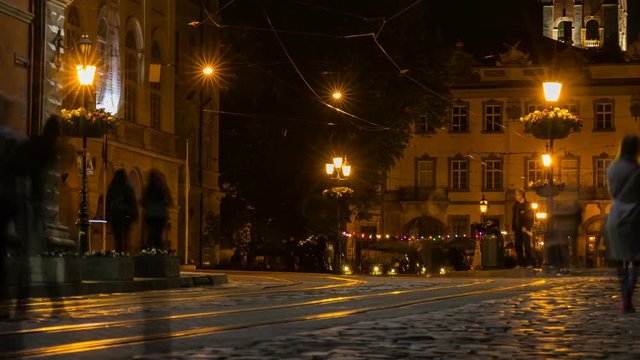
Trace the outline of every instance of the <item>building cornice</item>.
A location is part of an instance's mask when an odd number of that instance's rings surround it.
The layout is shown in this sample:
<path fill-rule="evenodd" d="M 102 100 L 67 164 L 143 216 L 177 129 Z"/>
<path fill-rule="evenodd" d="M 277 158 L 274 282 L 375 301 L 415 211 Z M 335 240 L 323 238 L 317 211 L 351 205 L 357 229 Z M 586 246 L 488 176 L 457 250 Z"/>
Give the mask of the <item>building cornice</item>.
<path fill-rule="evenodd" d="M 48 0 L 47 3 L 50 4 L 57 6 L 58 6 L 64 9 L 68 6 L 74 1 L 72 0 Z"/>
<path fill-rule="evenodd" d="M 0 12 L 19 20 L 25 23 L 30 24 L 34 18 L 34 14 L 28 12 L 20 9 L 1 0 L 0 1 Z"/>

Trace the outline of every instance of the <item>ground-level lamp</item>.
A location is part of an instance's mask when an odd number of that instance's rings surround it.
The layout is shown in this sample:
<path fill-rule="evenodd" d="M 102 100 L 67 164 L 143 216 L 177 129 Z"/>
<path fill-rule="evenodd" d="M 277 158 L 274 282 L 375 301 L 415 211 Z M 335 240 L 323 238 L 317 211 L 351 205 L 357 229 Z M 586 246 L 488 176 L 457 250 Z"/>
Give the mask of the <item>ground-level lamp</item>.
<path fill-rule="evenodd" d="M 79 218 L 77 222 L 79 228 L 78 237 L 79 247 L 82 254 L 88 250 L 88 238 L 90 225 L 88 209 L 87 192 L 87 121 L 81 121 L 82 145 L 82 167 L 81 194 L 79 212 Z M 76 65 L 76 69 L 78 81 L 81 86 L 82 97 L 81 95 L 82 106 L 84 108 L 85 90 L 92 85 L 95 77 L 96 66 L 88 63 L 88 59 L 91 52 L 92 43 L 87 34 L 83 34 L 78 43 L 79 56 L 83 63 Z"/>
<path fill-rule="evenodd" d="M 485 217 L 488 210 L 489 204 L 488 206 L 488 201 L 483 194 L 481 199 L 479 203 L 480 212 L 481 212 L 482 222 L 484 225 L 485 221 Z"/>

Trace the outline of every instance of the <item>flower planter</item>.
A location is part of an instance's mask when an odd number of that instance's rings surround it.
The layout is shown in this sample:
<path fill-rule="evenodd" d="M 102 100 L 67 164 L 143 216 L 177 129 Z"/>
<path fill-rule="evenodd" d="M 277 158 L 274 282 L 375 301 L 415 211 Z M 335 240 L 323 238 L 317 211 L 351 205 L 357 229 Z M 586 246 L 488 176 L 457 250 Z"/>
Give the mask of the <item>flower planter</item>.
<path fill-rule="evenodd" d="M 121 257 L 85 257 L 83 260 L 83 269 L 82 274 L 83 280 L 124 281 L 133 279 L 134 275 L 134 262 L 132 258 L 127 256 Z"/>
<path fill-rule="evenodd" d="M 537 195 L 545 198 L 558 196 L 557 195 L 565 188 L 563 184 L 559 185 L 547 185 L 536 187 L 534 189 Z"/>
<path fill-rule="evenodd" d="M 3 285 L 15 285 L 27 283 L 75 283 L 81 281 L 81 258 L 72 256 L 56 257 L 44 257 L 36 256 L 38 257 L 19 258 L 21 257 L 5 258 L 4 267 L 0 276 L 4 276 Z"/>
<path fill-rule="evenodd" d="M 562 139 L 568 137 L 572 131 L 571 124 L 567 124 L 565 121 L 559 120 L 549 119 L 545 119 L 527 129 L 535 138 L 540 139 L 544 139 L 548 140 L 555 139 Z"/>
<path fill-rule="evenodd" d="M 578 116 L 568 111 L 567 109 L 554 108 L 550 109 L 537 110 L 520 118 L 520 121 L 524 124 L 525 130 L 529 132 L 535 137 L 539 139 L 550 140 L 567 138 L 572 132 L 579 130 L 582 126 L 583 120 Z"/>
<path fill-rule="evenodd" d="M 65 135 L 72 137 L 79 137 L 98 138 L 104 135 L 111 129 L 115 128 L 119 124 L 119 119 L 102 109 L 98 109 L 94 111 L 88 111 L 84 108 L 77 108 L 79 109 L 68 110 L 64 109 L 62 110 L 63 128 Z"/>
<path fill-rule="evenodd" d="M 139 255 L 133 257 L 134 265 L 134 273 L 135 277 L 151 277 L 155 278 L 168 277 L 178 277 L 180 274 L 180 260 L 178 257 L 170 255 Z"/>

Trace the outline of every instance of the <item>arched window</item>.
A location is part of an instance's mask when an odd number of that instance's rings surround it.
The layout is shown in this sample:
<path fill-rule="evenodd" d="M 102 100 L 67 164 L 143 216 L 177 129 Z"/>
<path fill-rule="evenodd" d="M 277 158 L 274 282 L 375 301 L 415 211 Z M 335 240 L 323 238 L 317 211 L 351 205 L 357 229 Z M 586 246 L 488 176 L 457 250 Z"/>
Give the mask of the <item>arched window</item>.
<path fill-rule="evenodd" d="M 159 130 L 161 127 L 161 85 L 162 77 L 160 77 L 158 82 L 151 82 L 150 91 L 150 103 L 151 127 Z M 152 45 L 151 52 L 151 64 L 162 64 L 161 57 L 161 51 L 158 42 L 154 41 Z"/>
<path fill-rule="evenodd" d="M 69 49 L 76 49 L 78 40 L 79 40 L 81 33 L 81 28 L 79 12 L 75 6 L 70 6 L 68 9 L 65 26 L 65 33 L 66 47 Z"/>
<path fill-rule="evenodd" d="M 586 26 L 585 43 L 586 47 L 599 47 L 600 43 L 600 36 L 599 25 L 597 20 L 592 19 L 586 22 Z"/>
<path fill-rule="evenodd" d="M 62 99 L 62 106 L 67 109 L 76 107 L 80 105 L 80 101 L 78 96 L 76 79 L 74 66 L 78 60 L 77 45 L 81 35 L 81 25 L 79 12 L 75 6 L 68 6 L 67 15 L 65 19 L 64 32 L 64 37 L 66 52 L 66 61 L 69 66 L 65 66 L 66 75 L 65 93 Z"/>
<path fill-rule="evenodd" d="M 108 35 L 108 28 L 106 16 L 106 7 L 104 6 L 99 12 L 97 31 L 96 57 L 97 63 L 97 75 L 95 79 L 96 96 L 97 104 L 102 104 L 105 96 L 106 74 L 108 74 L 110 69 L 109 67 L 110 63 L 107 41 Z"/>
<path fill-rule="evenodd" d="M 568 21 L 563 21 L 558 24 L 558 40 L 564 42 L 571 42 L 572 40 L 572 22 Z"/>
<path fill-rule="evenodd" d="M 136 102 L 138 82 L 138 71 L 139 67 L 138 54 L 138 46 L 135 34 L 133 30 L 129 30 L 126 35 L 125 42 L 125 110 L 124 115 L 126 120 L 133 122 L 136 122 Z"/>

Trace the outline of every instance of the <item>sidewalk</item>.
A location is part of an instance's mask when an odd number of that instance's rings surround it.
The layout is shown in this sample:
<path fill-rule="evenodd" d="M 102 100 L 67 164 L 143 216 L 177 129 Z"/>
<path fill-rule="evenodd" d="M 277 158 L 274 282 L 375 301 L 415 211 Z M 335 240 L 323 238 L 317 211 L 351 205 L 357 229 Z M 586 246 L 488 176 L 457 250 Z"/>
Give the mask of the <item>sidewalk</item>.
<path fill-rule="evenodd" d="M 552 271 L 552 269 L 544 269 L 538 268 L 528 269 L 524 268 L 518 269 L 513 268 L 511 269 L 495 269 L 479 270 L 459 271 L 449 272 L 443 275 L 435 275 L 437 276 L 458 278 L 462 278 L 466 277 L 471 278 L 483 278 L 487 277 L 510 278 L 550 277 L 557 277 L 558 275 L 557 271 Z M 569 269 L 569 273 L 560 275 L 561 276 L 616 276 L 616 270 L 613 268 L 577 268 L 573 269 Z"/>
<path fill-rule="evenodd" d="M 228 283 L 227 274 L 219 274 L 188 272 L 180 272 L 180 277 L 170 278 L 135 278 L 130 281 L 83 281 L 76 283 L 35 283 L 26 288 L 21 289 L 17 286 L 8 286 L 6 289 L 10 298 L 15 298 L 20 294 L 24 297 L 52 297 L 73 296 L 103 293 L 111 293 L 134 292 L 154 290 L 164 290 L 171 289 L 204 286 L 213 286 Z"/>

